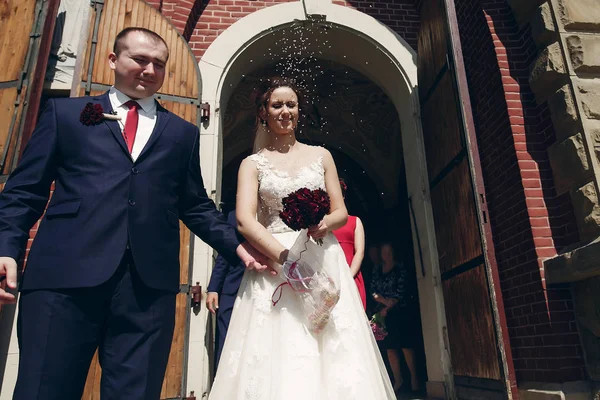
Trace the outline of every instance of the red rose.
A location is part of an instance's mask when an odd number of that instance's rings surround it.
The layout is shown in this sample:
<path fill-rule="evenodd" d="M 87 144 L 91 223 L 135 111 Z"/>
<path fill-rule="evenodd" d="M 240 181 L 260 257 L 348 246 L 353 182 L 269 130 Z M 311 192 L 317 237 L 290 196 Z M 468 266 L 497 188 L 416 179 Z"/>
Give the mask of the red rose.
<path fill-rule="evenodd" d="M 80 122 L 87 126 L 100 124 L 103 119 L 103 107 L 99 104 L 95 104 L 88 102 L 82 111 L 80 115 Z"/>
<path fill-rule="evenodd" d="M 318 225 L 325 215 L 329 214 L 330 208 L 330 199 L 326 191 L 321 189 L 311 190 L 307 188 L 301 188 L 282 199 L 283 210 L 280 213 L 280 217 L 287 226 L 296 231 Z"/>

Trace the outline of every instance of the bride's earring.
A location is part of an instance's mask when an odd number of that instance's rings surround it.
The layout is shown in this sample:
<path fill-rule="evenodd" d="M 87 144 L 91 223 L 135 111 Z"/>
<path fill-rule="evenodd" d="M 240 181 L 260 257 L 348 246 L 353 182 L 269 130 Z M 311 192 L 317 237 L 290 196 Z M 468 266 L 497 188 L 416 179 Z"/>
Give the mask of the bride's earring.
<path fill-rule="evenodd" d="M 264 119 L 261 119 L 261 123 L 263 127 L 266 127 L 267 123 Z"/>

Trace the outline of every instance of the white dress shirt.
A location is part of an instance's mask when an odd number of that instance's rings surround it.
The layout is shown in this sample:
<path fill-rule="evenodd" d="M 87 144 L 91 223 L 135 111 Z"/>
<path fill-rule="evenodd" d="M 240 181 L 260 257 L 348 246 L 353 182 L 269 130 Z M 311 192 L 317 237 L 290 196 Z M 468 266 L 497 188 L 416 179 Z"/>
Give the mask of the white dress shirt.
<path fill-rule="evenodd" d="M 157 120 L 156 101 L 152 96 L 147 98 L 134 100 L 139 104 L 138 113 L 139 114 L 137 130 L 131 154 L 132 159 L 135 161 L 140 154 L 147 143 L 154 129 Z M 124 104 L 132 99 L 112 86 L 109 92 L 109 99 L 114 110 L 121 119 L 119 123 L 122 132 L 124 128 L 129 108 Z"/>

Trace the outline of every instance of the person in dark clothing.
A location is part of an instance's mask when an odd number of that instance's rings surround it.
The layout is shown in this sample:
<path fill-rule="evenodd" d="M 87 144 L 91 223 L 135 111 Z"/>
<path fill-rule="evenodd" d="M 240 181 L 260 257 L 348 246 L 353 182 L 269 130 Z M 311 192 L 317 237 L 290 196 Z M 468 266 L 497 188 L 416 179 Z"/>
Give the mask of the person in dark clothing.
<path fill-rule="evenodd" d="M 402 383 L 400 361 L 397 350 L 401 348 L 411 376 L 411 389 L 416 392 L 420 390 L 416 367 L 414 349 L 419 337 L 419 322 L 416 288 L 416 283 L 412 280 L 404 263 L 395 261 L 393 246 L 389 243 L 382 243 L 381 248 L 381 258 L 382 264 L 375 269 L 371 285 L 372 298 L 379 304 L 378 310 L 385 318 L 386 329 L 389 333 L 380 343 L 380 347 L 386 351 L 394 379 L 394 391 L 400 391 Z"/>
<path fill-rule="evenodd" d="M 208 309 L 216 318 L 215 351 L 215 371 L 217 369 L 227 332 L 234 304 L 237 294 L 245 269 L 242 263 L 235 265 L 230 264 L 225 258 L 219 255 L 216 260 L 211 276 L 207 290 L 208 293 L 206 303 Z M 228 214 L 228 223 L 236 227 L 235 209 Z"/>

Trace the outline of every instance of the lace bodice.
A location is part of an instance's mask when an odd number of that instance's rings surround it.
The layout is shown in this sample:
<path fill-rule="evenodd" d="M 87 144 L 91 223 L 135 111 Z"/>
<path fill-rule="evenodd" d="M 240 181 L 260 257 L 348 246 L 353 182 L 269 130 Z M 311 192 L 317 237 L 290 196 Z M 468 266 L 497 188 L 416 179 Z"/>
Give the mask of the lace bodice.
<path fill-rule="evenodd" d="M 259 191 L 258 216 L 258 221 L 272 233 L 278 233 L 292 231 L 283 222 L 278 215 L 282 209 L 282 199 L 292 192 L 303 187 L 313 190 L 318 188 L 325 189 L 323 161 L 323 156 L 319 157 L 311 163 L 301 167 L 297 171 L 294 175 L 275 169 L 266 157 L 260 153 L 248 156 L 256 165 L 258 171 Z"/>

